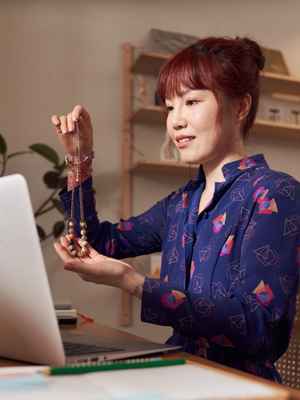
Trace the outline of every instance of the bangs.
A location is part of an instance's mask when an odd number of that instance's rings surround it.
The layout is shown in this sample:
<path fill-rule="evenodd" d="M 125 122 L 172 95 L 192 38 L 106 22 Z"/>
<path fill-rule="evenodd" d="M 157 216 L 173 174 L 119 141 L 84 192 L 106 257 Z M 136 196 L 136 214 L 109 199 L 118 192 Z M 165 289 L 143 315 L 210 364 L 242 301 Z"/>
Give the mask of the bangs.
<path fill-rule="evenodd" d="M 207 60 L 203 57 L 195 56 L 189 47 L 174 56 L 162 67 L 158 79 L 157 89 L 156 93 L 162 103 L 164 103 L 166 99 L 170 99 L 177 95 L 177 96 L 181 96 L 186 88 L 193 90 L 204 89 L 212 89 L 210 82 L 211 81 L 210 77 L 209 68 L 205 68 L 207 65 Z"/>

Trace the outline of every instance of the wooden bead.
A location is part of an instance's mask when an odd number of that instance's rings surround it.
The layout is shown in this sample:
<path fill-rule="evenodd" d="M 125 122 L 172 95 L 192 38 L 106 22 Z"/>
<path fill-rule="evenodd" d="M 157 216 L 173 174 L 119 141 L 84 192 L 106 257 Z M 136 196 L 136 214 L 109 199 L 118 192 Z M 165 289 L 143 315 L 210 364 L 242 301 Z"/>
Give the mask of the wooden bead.
<path fill-rule="evenodd" d="M 65 236 L 66 238 L 69 242 L 75 239 L 75 235 L 72 233 L 71 235 L 70 233 Z"/>
<path fill-rule="evenodd" d="M 80 257 L 84 257 L 88 255 L 89 254 L 89 250 L 85 247 L 84 247 L 80 250 L 79 255 Z"/>
<path fill-rule="evenodd" d="M 74 225 L 75 225 L 73 221 L 69 221 L 68 224 L 69 227 L 74 227 Z"/>
<path fill-rule="evenodd" d="M 85 221 L 81 221 L 80 223 L 80 227 L 85 228 L 87 227 L 87 225 Z"/>
<path fill-rule="evenodd" d="M 87 247 L 88 246 L 88 242 L 85 240 L 80 240 L 79 243 L 81 247 Z"/>
<path fill-rule="evenodd" d="M 80 231 L 81 235 L 86 235 L 86 231 L 87 230 L 83 229 Z"/>

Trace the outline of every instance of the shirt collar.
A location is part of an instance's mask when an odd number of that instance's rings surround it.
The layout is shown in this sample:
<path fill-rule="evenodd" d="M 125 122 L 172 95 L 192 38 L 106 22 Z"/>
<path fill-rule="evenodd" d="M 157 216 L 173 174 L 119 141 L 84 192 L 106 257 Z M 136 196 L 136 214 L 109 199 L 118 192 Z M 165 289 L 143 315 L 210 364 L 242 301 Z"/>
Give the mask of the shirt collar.
<path fill-rule="evenodd" d="M 263 154 L 256 154 L 239 160 L 233 161 L 223 165 L 222 170 L 225 180 L 225 182 L 217 182 L 217 184 L 222 184 L 230 180 L 231 180 L 239 175 L 245 170 L 255 167 L 269 167 L 265 159 Z M 197 182 L 205 182 L 205 177 L 204 170 L 201 164 L 198 171 Z"/>

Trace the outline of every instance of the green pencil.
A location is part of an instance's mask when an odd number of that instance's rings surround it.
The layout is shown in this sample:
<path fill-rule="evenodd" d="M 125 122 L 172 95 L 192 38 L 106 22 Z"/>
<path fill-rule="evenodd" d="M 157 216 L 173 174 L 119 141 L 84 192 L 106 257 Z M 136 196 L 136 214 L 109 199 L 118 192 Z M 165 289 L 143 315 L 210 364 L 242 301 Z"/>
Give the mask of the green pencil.
<path fill-rule="evenodd" d="M 63 367 L 51 367 L 42 372 L 49 375 L 67 375 L 80 374 L 94 372 L 107 371 L 127 369 L 131 369 L 148 368 L 170 366 L 178 365 L 182 365 L 186 363 L 185 359 L 136 359 L 132 360 L 129 360 L 117 362 L 105 362 L 96 364 L 76 365 L 70 365 Z"/>

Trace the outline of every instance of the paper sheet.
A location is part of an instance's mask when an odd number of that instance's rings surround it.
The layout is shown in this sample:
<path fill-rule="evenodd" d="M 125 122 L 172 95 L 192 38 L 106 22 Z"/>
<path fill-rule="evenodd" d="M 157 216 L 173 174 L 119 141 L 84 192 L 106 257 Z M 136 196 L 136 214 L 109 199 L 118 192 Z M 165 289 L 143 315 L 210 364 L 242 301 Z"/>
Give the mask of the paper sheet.
<path fill-rule="evenodd" d="M 52 377 L 47 377 L 36 372 L 37 367 L 0 368 L 0 399 L 21 400 L 47 400 L 76 399 L 96 400 L 195 400 L 256 399 L 285 399 L 288 391 L 270 387 L 262 383 L 256 383 L 249 380 L 208 367 L 190 364 L 158 368 L 150 368 L 134 370 L 125 370 L 106 372 L 101 372 L 79 375 Z M 7 385 L 7 370 L 10 370 L 11 377 L 15 374 L 15 382 L 11 381 L 12 385 Z M 26 371 L 28 380 L 24 382 Z"/>
<path fill-rule="evenodd" d="M 197 400 L 238 399 L 252 399 L 256 398 L 263 399 L 280 399 L 281 390 L 259 383 L 255 383 L 250 380 L 242 378 L 208 367 L 190 364 L 185 364 L 187 365 L 158 368 L 124 371 L 114 371 L 114 373 L 98 373 L 87 375 L 87 379 L 95 384 L 105 388 L 112 397 L 120 398 L 125 395 L 136 395 L 140 394 L 140 399 L 143 399 L 143 394 L 156 392 L 162 399 L 179 400 Z M 282 394 L 284 399 L 286 391 L 283 389 Z"/>
<path fill-rule="evenodd" d="M 0 399 L 19 400 L 48 400 L 52 399 L 59 400 L 64 400 L 68 399 L 77 400 L 112 400 L 111 396 L 106 393 L 105 389 L 98 386 L 93 385 L 93 382 L 88 382 L 85 375 L 79 375 L 52 377 L 36 372 L 36 368 L 26 367 L 19 368 L 10 368 L 14 371 L 4 371 L 0 368 Z M 9 368 L 4 369 L 8 370 Z"/>

